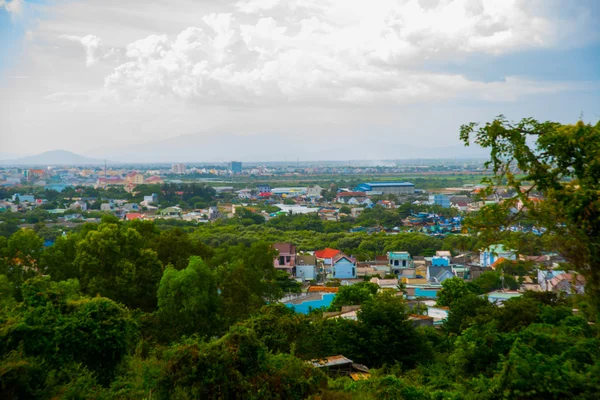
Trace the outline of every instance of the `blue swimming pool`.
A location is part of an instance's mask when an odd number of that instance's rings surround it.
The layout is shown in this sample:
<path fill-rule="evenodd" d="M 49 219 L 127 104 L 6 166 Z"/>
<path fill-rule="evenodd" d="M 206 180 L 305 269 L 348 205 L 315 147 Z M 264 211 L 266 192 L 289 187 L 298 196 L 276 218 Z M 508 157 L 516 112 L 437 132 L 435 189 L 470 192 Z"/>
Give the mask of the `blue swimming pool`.
<path fill-rule="evenodd" d="M 317 309 L 323 307 L 328 307 L 332 303 L 333 299 L 336 295 L 335 293 L 329 293 L 327 294 L 323 294 L 321 299 L 315 300 L 311 300 L 305 301 L 299 304 L 286 304 L 287 307 L 294 309 L 297 313 L 308 314 L 311 309 Z"/>

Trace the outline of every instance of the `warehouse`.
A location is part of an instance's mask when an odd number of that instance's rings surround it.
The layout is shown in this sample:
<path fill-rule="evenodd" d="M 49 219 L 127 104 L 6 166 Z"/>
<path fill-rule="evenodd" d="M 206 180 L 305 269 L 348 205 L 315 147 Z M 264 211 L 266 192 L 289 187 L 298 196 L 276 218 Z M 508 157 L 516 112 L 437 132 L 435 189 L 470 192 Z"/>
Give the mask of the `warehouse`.
<path fill-rule="evenodd" d="M 369 195 L 390 194 L 398 195 L 407 194 L 414 194 L 414 184 L 409 182 L 377 182 L 375 183 L 362 183 L 356 187 L 355 191 L 360 192 L 365 192 Z"/>

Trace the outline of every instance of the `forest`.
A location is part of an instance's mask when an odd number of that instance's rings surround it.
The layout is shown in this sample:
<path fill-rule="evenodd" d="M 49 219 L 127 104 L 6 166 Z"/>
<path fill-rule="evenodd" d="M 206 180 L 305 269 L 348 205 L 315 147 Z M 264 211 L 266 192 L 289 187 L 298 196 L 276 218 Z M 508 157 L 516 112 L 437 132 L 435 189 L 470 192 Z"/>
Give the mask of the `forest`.
<path fill-rule="evenodd" d="M 469 234 L 436 239 L 415 232 L 395 235 L 332 232 L 310 220 L 282 217 L 274 223 L 223 223 L 195 228 L 164 226 L 145 221 L 126 222 L 105 215 L 100 223 L 83 223 L 76 230 L 58 236 L 50 247 L 35 230 L 21 229 L 0 238 L 0 391 L 6 399 L 549 399 L 595 399 L 600 388 L 600 333 L 598 328 L 600 275 L 597 265 L 600 260 L 600 125 L 541 123 L 528 119 L 512 124 L 501 117 L 486 126 L 464 125 L 461 135 L 465 141 L 474 136 L 482 146 L 491 148 L 490 169 L 511 187 L 528 206 L 528 216 L 511 213 L 511 201 L 487 209 L 468 222 Z M 458 253 L 500 240 L 530 248 L 531 252 L 558 251 L 587 279 L 586 295 L 568 296 L 545 292 L 529 292 L 496 306 L 481 294 L 488 280 L 469 282 L 456 278 L 445 280 L 437 302 L 450 311 L 441 328 L 416 327 L 409 318 L 412 312 L 398 290 L 376 291 L 368 281 L 342 291 L 332 307 L 361 303 L 356 320 L 327 318 L 322 309 L 301 315 L 277 302 L 290 288 L 288 279 L 273 268 L 273 241 L 293 241 L 301 251 L 330 246 L 369 257 L 390 250 L 408 250 L 414 255 L 424 255 L 441 248 Z M 356 381 L 346 376 L 333 376 L 305 361 L 339 354 L 370 368 L 370 378 Z M 549 228 L 539 240 L 499 228 L 522 217 Z M 527 200 L 533 187 L 548 199 L 537 208 Z M 532 131 L 537 137 L 537 150 L 530 150 L 525 139 Z M 574 143 L 585 143 L 577 153 L 570 150 Z M 516 164 L 521 174 L 513 174 Z"/>

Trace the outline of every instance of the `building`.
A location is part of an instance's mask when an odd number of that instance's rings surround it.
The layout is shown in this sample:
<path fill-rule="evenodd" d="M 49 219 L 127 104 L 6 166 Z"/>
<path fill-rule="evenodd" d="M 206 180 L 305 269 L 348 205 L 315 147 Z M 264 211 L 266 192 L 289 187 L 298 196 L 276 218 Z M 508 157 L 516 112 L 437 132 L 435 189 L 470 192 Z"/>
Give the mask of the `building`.
<path fill-rule="evenodd" d="M 316 280 L 318 272 L 317 267 L 317 258 L 313 255 L 299 255 L 295 257 L 296 271 L 295 276 L 303 281 Z"/>
<path fill-rule="evenodd" d="M 139 205 L 136 203 L 127 203 L 123 205 L 123 210 L 125 210 L 127 212 L 135 212 L 133 213 L 139 212 Z"/>
<path fill-rule="evenodd" d="M 316 185 L 312 187 L 308 187 L 306 193 L 307 197 L 312 198 L 320 198 L 322 197 L 321 194 L 323 190 L 323 188 L 318 185 Z"/>
<path fill-rule="evenodd" d="M 168 207 L 164 209 L 159 211 L 159 214 L 162 216 L 177 217 L 181 217 L 182 211 L 181 207 L 176 206 L 172 206 L 174 207 Z"/>
<path fill-rule="evenodd" d="M 172 164 L 171 168 L 171 172 L 175 174 L 185 174 L 186 170 L 186 165 L 181 163 L 177 163 L 179 164 Z"/>
<path fill-rule="evenodd" d="M 516 260 L 516 251 L 508 249 L 504 249 L 504 246 L 500 244 L 495 244 L 497 245 L 492 245 L 485 249 L 481 250 L 480 255 L 480 265 L 484 267 L 489 267 L 493 264 L 500 258 L 513 261 Z"/>
<path fill-rule="evenodd" d="M 260 193 L 270 193 L 271 191 L 271 186 L 267 184 L 259 184 L 261 185 L 257 185 L 257 191 Z"/>
<path fill-rule="evenodd" d="M 332 261 L 333 278 L 340 279 L 352 279 L 356 278 L 356 260 L 341 253 L 335 257 Z"/>
<path fill-rule="evenodd" d="M 242 163 L 238 161 L 232 161 L 230 164 L 230 168 L 229 168 L 233 174 L 241 174 L 242 172 Z"/>
<path fill-rule="evenodd" d="M 69 206 L 69 209 L 74 210 L 87 211 L 87 203 L 84 201 L 83 201 L 80 200 L 76 201 Z"/>
<path fill-rule="evenodd" d="M 427 269 L 427 274 L 426 278 L 428 282 L 433 283 L 441 284 L 444 280 L 452 278 L 456 275 L 452 272 L 452 267 L 448 266 L 429 266 Z"/>
<path fill-rule="evenodd" d="M 144 178 L 143 174 L 134 171 L 126 175 L 125 179 L 125 183 L 131 185 L 139 185 L 144 184 Z"/>
<path fill-rule="evenodd" d="M 408 252 L 400 251 L 398 252 L 388 252 L 387 254 L 388 264 L 392 273 L 396 275 L 400 274 L 402 269 L 409 268 L 412 266 L 412 257 Z"/>
<path fill-rule="evenodd" d="M 365 192 L 339 192 L 336 197 L 335 200 L 337 203 L 353 205 L 363 204 L 368 205 L 373 203 L 367 196 Z"/>
<path fill-rule="evenodd" d="M 445 208 L 450 208 L 451 204 L 450 199 L 446 196 L 442 194 L 436 194 L 435 196 L 434 194 L 433 204 Z"/>
<path fill-rule="evenodd" d="M 320 250 L 315 252 L 314 254 L 318 260 L 322 262 L 326 266 L 331 266 L 335 257 L 342 253 L 341 251 L 336 249 L 326 248 L 327 249 Z"/>
<path fill-rule="evenodd" d="M 152 203 L 157 204 L 158 202 L 158 196 L 156 193 L 152 193 L 151 195 L 143 197 L 143 201 L 150 205 Z"/>
<path fill-rule="evenodd" d="M 296 264 L 296 247 L 291 243 L 275 243 L 271 246 L 278 252 L 278 256 L 274 259 L 274 268 L 284 270 L 291 275 Z"/>
<path fill-rule="evenodd" d="M 409 182 L 374 182 L 372 183 L 363 183 L 357 186 L 355 190 L 359 192 L 365 192 L 369 195 L 370 194 L 376 195 L 381 194 L 392 194 L 397 195 L 410 194 L 414 194 L 415 190 L 414 184 Z"/>

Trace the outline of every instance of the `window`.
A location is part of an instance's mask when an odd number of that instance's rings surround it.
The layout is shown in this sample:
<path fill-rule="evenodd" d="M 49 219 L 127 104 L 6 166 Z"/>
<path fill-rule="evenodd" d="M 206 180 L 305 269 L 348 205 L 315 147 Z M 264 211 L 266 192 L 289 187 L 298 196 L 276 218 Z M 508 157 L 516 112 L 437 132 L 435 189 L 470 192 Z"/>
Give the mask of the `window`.
<path fill-rule="evenodd" d="M 355 276 L 355 269 L 353 266 L 352 271 L 352 276 Z"/>

